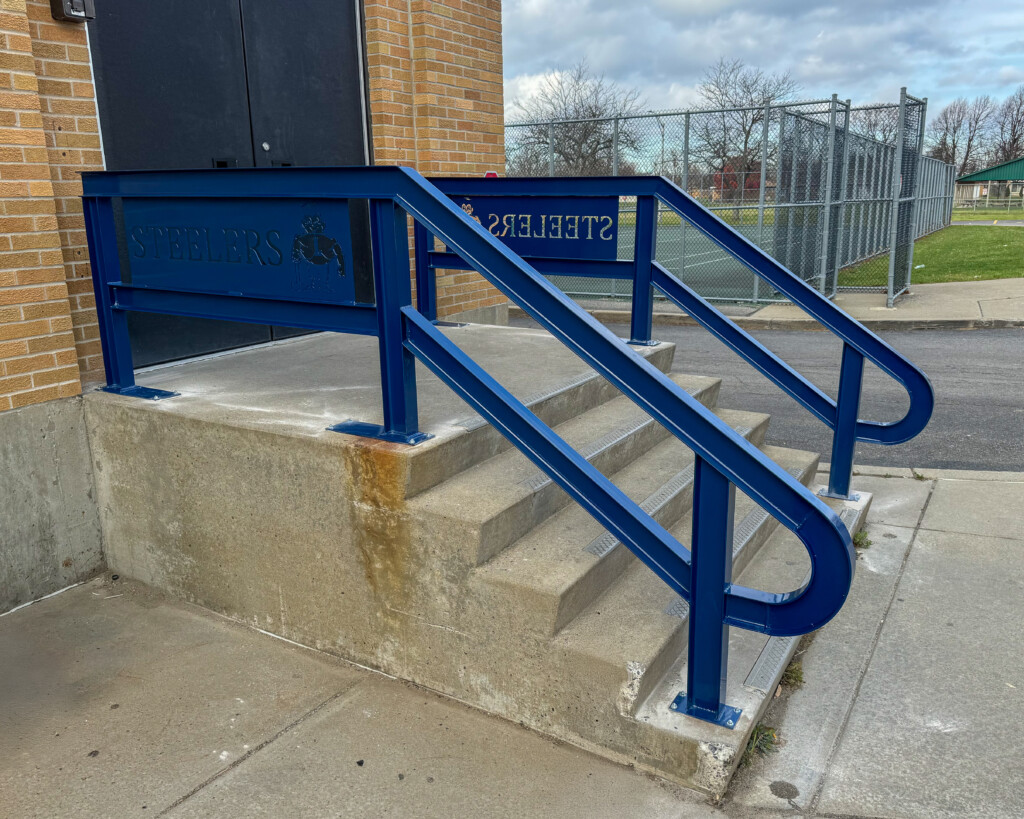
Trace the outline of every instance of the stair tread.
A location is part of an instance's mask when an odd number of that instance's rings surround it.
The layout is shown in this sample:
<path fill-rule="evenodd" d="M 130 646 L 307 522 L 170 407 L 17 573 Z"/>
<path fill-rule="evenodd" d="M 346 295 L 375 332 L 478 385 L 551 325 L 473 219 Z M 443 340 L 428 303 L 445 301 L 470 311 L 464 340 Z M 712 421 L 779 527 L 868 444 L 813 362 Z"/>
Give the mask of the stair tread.
<path fill-rule="evenodd" d="M 470 522 L 485 522 L 518 501 L 533 494 L 548 478 L 516 448 L 503 452 L 455 476 L 413 499 L 412 503 L 426 511 L 437 509 L 447 516 Z M 555 428 L 557 433 L 578 451 L 586 452 L 617 436 L 628 435 L 631 430 L 651 421 L 650 416 L 625 396 L 620 396 L 587 411 Z M 672 373 L 671 378 L 691 394 L 708 400 L 716 395 L 720 379 Z"/>
<path fill-rule="evenodd" d="M 645 668 L 651 666 L 680 629 L 685 628 L 685 602 L 666 584 L 639 561 L 634 561 L 626 573 L 583 613 L 560 633 L 556 639 L 561 647 L 578 652 L 616 667 L 625 668 L 628 663 L 638 663 Z M 763 450 L 784 468 L 801 469 L 805 478 L 813 477 L 812 469 L 817 460 L 815 453 L 767 445 Z M 685 546 L 689 546 L 691 517 L 689 512 L 669 530 Z M 753 501 L 738 492 L 736 502 L 736 521 L 755 508 Z M 767 539 L 759 554 L 769 548 L 779 533 L 777 529 Z M 613 617 L 621 619 L 617 628 Z"/>
<path fill-rule="evenodd" d="M 587 550 L 607 530 L 580 506 L 572 504 L 545 521 L 478 570 L 482 579 L 494 583 L 518 586 L 527 585 L 538 592 L 558 598 L 604 557 Z M 693 463 L 693 452 L 674 437 L 657 445 L 644 455 L 615 474 L 613 479 L 617 486 L 639 503 L 656 493 L 669 481 Z M 767 421 L 767 416 L 716 409 L 717 415 L 736 429 L 749 429 Z"/>

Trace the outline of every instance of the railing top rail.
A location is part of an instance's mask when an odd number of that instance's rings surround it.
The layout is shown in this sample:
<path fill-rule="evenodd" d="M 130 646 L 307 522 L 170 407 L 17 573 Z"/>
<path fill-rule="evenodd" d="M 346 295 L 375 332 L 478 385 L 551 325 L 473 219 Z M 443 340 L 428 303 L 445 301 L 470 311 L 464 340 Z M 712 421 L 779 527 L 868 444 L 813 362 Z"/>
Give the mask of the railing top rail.
<path fill-rule="evenodd" d="M 404 177 L 402 169 L 392 166 L 291 167 L 283 174 L 280 168 L 235 168 L 217 169 L 215 179 L 210 170 L 146 171 L 96 171 L 82 173 L 83 197 L 240 198 L 320 198 L 343 199 L 395 199 L 395 184 Z"/>

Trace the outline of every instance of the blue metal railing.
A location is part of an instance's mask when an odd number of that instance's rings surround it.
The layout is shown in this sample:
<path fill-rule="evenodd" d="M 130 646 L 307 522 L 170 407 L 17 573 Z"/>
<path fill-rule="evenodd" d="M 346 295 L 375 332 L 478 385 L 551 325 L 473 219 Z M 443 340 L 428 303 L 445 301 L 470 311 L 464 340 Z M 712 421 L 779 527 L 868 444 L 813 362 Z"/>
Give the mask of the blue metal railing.
<path fill-rule="evenodd" d="M 631 343 L 642 343 L 651 339 L 653 311 L 652 288 L 657 289 L 834 431 L 828 496 L 848 499 L 857 441 L 893 445 L 914 438 L 927 424 L 935 404 L 929 379 L 901 354 L 692 198 L 668 180 L 661 177 L 598 177 L 567 180 L 543 178 L 482 179 L 464 178 L 431 179 L 448 196 L 612 196 L 637 198 L 635 260 L 596 263 L 572 259 L 525 259 L 543 273 L 632 280 Z M 844 342 L 837 400 L 831 398 L 658 263 L 652 257 L 658 201 L 667 206 L 791 300 Z M 890 423 L 858 420 L 862 376 L 865 357 L 905 387 L 911 401 L 903 419 Z M 427 278 L 430 266 L 458 268 L 467 266 L 451 254 L 433 253 L 417 257 L 417 273 Z"/>
<path fill-rule="evenodd" d="M 275 324 L 377 336 L 380 352 L 384 425 L 345 422 L 334 429 L 412 443 L 425 437 L 416 424 L 415 357 L 462 397 L 681 596 L 690 601 L 687 691 L 679 711 L 732 727 L 739 713 L 724 703 L 729 625 L 773 635 L 799 635 L 819 628 L 840 610 L 852 583 L 855 557 L 847 528 L 821 500 L 564 295 L 540 274 L 549 262 L 528 263 L 505 246 L 428 181 L 407 168 L 370 168 L 84 174 L 85 211 L 109 391 L 158 398 L 134 383 L 125 312 L 137 310 Z M 691 549 L 686 548 L 457 347 L 432 322 L 432 266 L 475 269 L 696 453 Z M 244 289 L 221 293 L 134 281 L 122 274 L 114 200 L 201 204 L 210 201 L 324 201 L 359 198 L 370 202 L 376 305 L 310 302 L 298 294 L 256 295 Z M 802 588 L 788 593 L 768 593 L 731 583 L 733 500 L 737 486 L 800 538 L 811 560 L 811 574 Z M 634 262 L 589 263 L 591 271 L 622 271 L 625 263 L 634 277 L 634 342 L 650 341 L 650 288 L 655 285 L 687 302 L 692 297 L 654 262 L 654 196 L 703 218 L 701 209 L 663 179 L 542 180 L 562 187 L 557 193 L 627 183 L 641 188 L 643 200 L 637 222 L 650 253 L 640 252 Z M 813 308 L 843 331 L 848 346 L 908 383 L 903 365 L 878 354 L 892 349 L 850 319 L 837 319 L 829 301 Z M 708 214 L 707 233 L 740 258 L 749 257 L 779 289 L 790 294 L 784 268 L 771 269 L 760 251 L 737 245 L 744 240 Z M 859 429 L 855 403 L 840 389 L 838 408 L 826 409 L 828 397 L 808 389 L 805 396 L 838 430 Z M 801 378 L 792 370 L 775 371 L 777 359 L 746 336 L 735 347 L 780 384 Z M 411 304 L 407 215 L 415 220 L 418 309 Z M 506 180 L 522 187 L 516 195 L 539 195 L 534 180 Z M 439 255 L 429 248 L 436 236 L 450 251 Z M 797 281 L 796 297 L 819 294 Z M 844 355 L 844 378 L 858 360 Z M 733 338 L 728 323 L 717 325 L 723 338 Z"/>

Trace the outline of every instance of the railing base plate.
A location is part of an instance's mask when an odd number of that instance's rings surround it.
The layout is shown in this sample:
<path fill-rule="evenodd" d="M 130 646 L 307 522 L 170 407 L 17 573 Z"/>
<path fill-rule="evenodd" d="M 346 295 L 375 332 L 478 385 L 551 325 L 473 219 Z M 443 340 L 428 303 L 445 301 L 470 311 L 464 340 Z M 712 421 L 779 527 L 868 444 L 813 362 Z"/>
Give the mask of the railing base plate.
<path fill-rule="evenodd" d="M 702 709 L 690 711 L 686 695 L 680 692 L 669 706 L 669 710 L 722 726 L 729 729 L 734 729 L 738 723 L 743 710 L 722 704 L 720 704 L 718 713 L 713 717 Z"/>
<path fill-rule="evenodd" d="M 818 492 L 819 496 L 843 501 L 856 502 L 860 500 L 860 494 L 852 492 L 848 495 L 844 495 L 836 493 L 833 493 L 823 489 Z"/>
<path fill-rule="evenodd" d="M 656 340 L 639 340 L 627 339 L 627 344 L 634 346 L 641 346 L 650 347 L 657 346 L 663 342 Z"/>
<path fill-rule="evenodd" d="M 327 427 L 327 430 L 362 437 L 366 437 L 396 443 L 415 445 L 430 439 L 435 436 L 422 432 L 404 433 L 386 430 L 384 426 L 351 420 L 346 421 Z"/>
<path fill-rule="evenodd" d="M 100 391 L 148 400 L 160 400 L 180 395 L 180 393 L 176 392 L 135 385 L 126 387 L 110 386 L 101 387 Z"/>

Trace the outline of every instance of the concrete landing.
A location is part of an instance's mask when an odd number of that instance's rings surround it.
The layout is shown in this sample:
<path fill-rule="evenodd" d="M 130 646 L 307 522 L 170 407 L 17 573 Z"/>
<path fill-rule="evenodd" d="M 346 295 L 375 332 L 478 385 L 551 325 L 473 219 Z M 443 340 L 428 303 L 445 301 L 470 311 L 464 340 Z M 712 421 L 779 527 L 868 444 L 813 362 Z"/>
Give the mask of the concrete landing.
<path fill-rule="evenodd" d="M 272 638 L 129 582 L 101 578 L 0 618 L 0 817 L 240 816 L 582 817 L 777 817 L 797 815 L 859 817 L 1018 817 L 1024 814 L 1018 735 L 1024 716 L 1024 662 L 1018 626 L 1024 614 L 1024 534 L 1014 513 L 1024 502 L 1024 473 L 943 473 L 928 469 L 857 476 L 854 488 L 875 493 L 851 599 L 840 615 L 800 648 L 804 684 L 778 697 L 763 721 L 779 728 L 779 750 L 742 768 L 721 805 L 427 692 Z"/>
<path fill-rule="evenodd" d="M 139 371 L 137 384 L 181 393 L 173 398 L 150 403 L 150 408 L 185 417 L 283 433 L 332 437 L 324 428 L 349 418 L 376 424 L 383 423 L 377 340 L 373 337 L 322 333 Z M 580 359 L 544 330 L 471 324 L 441 330 L 520 400 L 548 392 L 590 371 Z M 421 430 L 442 435 L 453 426 L 474 415 L 473 410 L 417 362 L 417 387 Z"/>

